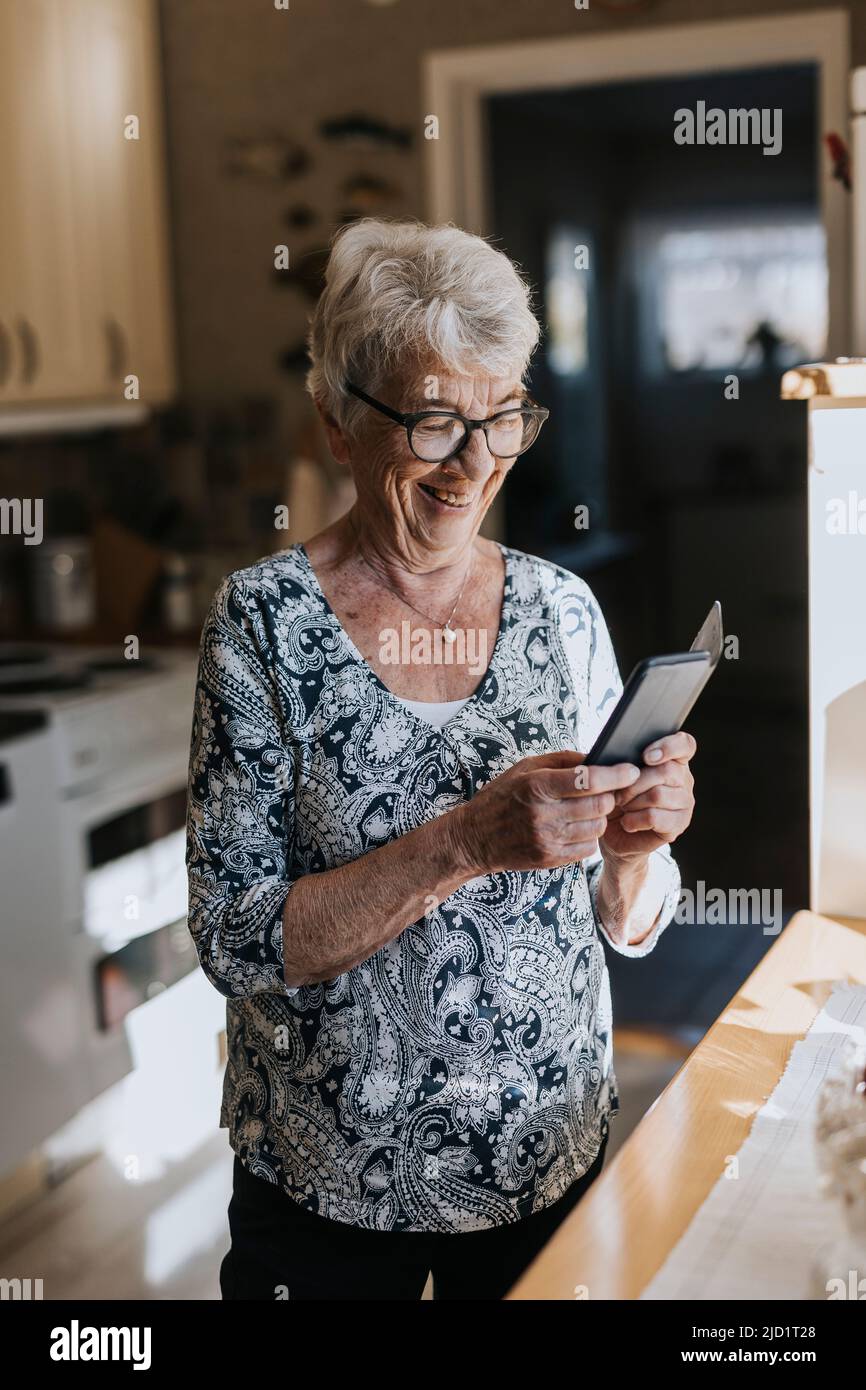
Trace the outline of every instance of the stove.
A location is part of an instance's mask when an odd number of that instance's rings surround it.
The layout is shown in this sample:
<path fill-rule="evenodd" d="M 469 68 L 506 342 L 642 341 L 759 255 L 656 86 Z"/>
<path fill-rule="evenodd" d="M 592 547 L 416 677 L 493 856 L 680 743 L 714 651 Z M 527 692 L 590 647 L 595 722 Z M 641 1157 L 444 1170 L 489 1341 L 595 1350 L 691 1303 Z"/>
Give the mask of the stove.
<path fill-rule="evenodd" d="M 145 678 L 169 674 L 178 670 L 194 671 L 194 661 L 191 654 L 172 649 L 160 650 L 129 660 L 112 647 L 75 648 L 62 645 L 11 643 L 0 643 L 0 697 L 53 695 L 59 693 L 109 693 L 128 689 Z"/>
<path fill-rule="evenodd" d="M 32 1147 L 69 1118 L 69 1113 L 128 1074 L 134 1065 L 130 1041 L 151 1000 L 162 993 L 160 1029 L 176 1032 L 180 1057 L 190 1026 L 217 1036 L 224 1023 L 224 1002 L 201 973 L 186 925 L 185 820 L 186 786 L 197 660 L 193 650 L 150 649 L 130 661 L 116 648 L 20 643 L 0 645 L 0 802 L 1 927 L 17 969 L 0 972 L 0 1020 L 5 1020 L 4 1045 L 27 1057 L 27 1087 L 21 1087 L 15 1067 L 0 1071 L 0 1100 L 8 1142 L 0 1145 L 0 1171 L 23 1158 L 22 1144 Z M 33 1023 L 50 983 L 51 1000 L 64 1000 L 66 1026 L 60 1060 L 48 1057 Z M 168 1005 L 174 987 L 183 982 L 175 1007 Z M 27 1035 L 37 1038 L 28 1053 Z M 38 1114 L 33 1096 L 43 1097 Z"/>
<path fill-rule="evenodd" d="M 134 660 L 125 658 L 116 648 L 78 648 L 56 644 L 0 644 L 0 711 L 37 709 L 45 713 L 58 732 L 58 785 L 65 795 L 74 794 L 97 778 L 122 770 L 127 775 L 148 764 L 151 758 L 187 757 L 196 669 L 196 655 L 189 650 L 155 649 Z"/>

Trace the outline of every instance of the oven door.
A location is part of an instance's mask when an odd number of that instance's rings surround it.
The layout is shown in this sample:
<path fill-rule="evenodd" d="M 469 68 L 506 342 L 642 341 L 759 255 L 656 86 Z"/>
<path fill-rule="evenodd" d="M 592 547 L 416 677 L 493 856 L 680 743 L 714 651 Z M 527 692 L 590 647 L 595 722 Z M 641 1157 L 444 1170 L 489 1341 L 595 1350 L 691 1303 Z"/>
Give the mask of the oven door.
<path fill-rule="evenodd" d="M 123 1077 L 141 1060 L 133 1056 L 134 1015 L 156 997 L 170 990 L 199 966 L 187 925 L 187 894 L 185 862 L 186 781 L 174 757 L 146 768 L 139 767 L 66 803 L 72 859 L 69 865 L 69 886 L 76 906 L 71 927 L 78 951 L 79 977 L 87 994 L 89 1015 L 90 1092 L 93 1097 Z M 186 1029 L 200 1026 L 218 1033 L 224 1022 L 224 1003 L 202 978 L 185 991 L 184 1013 L 172 1021 L 181 1050 Z M 200 1000 L 199 1019 L 191 1018 L 189 999 Z M 172 1018 L 164 1007 L 160 1016 Z"/>
<path fill-rule="evenodd" d="M 0 912 L 3 952 L 0 980 L 0 1096 L 0 1176 L 5 1176 L 25 1160 L 45 1139 L 72 1118 L 87 1098 L 86 1022 L 73 942 L 64 927 L 65 887 L 61 867 L 60 807 L 56 789 L 58 753 L 52 729 L 36 725 L 23 734 L 9 732 L 16 721 L 27 722 L 27 715 L 0 715 Z"/>

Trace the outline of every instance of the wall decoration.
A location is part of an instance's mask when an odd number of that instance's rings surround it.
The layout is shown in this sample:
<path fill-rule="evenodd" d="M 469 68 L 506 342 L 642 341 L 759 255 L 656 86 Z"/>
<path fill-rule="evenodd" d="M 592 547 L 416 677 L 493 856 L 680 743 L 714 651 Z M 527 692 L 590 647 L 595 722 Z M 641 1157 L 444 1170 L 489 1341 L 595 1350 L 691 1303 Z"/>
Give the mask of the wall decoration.
<path fill-rule="evenodd" d="M 283 288 L 294 288 L 299 290 L 314 302 L 318 298 L 324 287 L 324 275 L 329 253 L 329 247 L 311 249 L 302 253 L 297 259 L 291 255 L 291 268 L 283 270 L 274 270 L 272 274 L 273 282 Z"/>
<path fill-rule="evenodd" d="M 318 220 L 318 215 L 312 207 L 303 203 L 296 203 L 286 210 L 283 220 L 287 226 L 296 230 L 303 230 L 309 227 Z"/>
<path fill-rule="evenodd" d="M 320 123 L 319 133 L 326 141 L 372 149 L 388 148 L 406 151 L 411 145 L 413 136 L 408 128 L 393 126 L 365 113 L 351 113 L 343 116 L 329 119 Z"/>
<path fill-rule="evenodd" d="M 347 206 L 353 207 L 366 214 L 379 210 L 385 205 L 403 196 L 403 190 L 397 185 L 379 176 L 363 172 L 347 177 L 339 190 L 348 200 Z"/>
<path fill-rule="evenodd" d="M 400 128 L 367 113 L 357 112 L 322 120 L 318 126 L 318 138 L 331 149 L 318 150 L 318 168 L 331 169 L 337 182 L 333 185 L 334 203 L 324 209 L 308 203 L 301 192 L 284 211 L 281 220 L 296 235 L 285 238 L 290 243 L 289 268 L 270 271 L 274 287 L 299 291 L 309 302 L 315 302 L 323 290 L 329 247 L 309 244 L 311 237 L 302 235 L 317 227 L 311 238 L 318 240 L 366 216 L 389 211 L 407 197 L 401 184 L 361 166 L 353 159 L 347 170 L 345 161 L 327 157 L 336 146 L 352 154 L 356 149 L 376 153 L 389 150 L 403 153 L 413 140 L 409 128 Z M 311 163 L 306 151 L 291 140 L 272 136 L 259 141 L 231 142 L 232 170 L 263 179 L 298 177 Z M 276 361 L 281 371 L 294 378 L 304 375 L 309 365 L 305 342 L 294 342 L 279 352 Z M 307 247 L 295 245 L 300 238 L 307 241 Z"/>
<path fill-rule="evenodd" d="M 235 136 L 227 141 L 224 148 L 224 167 L 226 172 L 232 175 L 254 179 L 263 182 L 281 182 L 295 179 L 308 170 L 311 162 L 308 152 L 297 142 L 290 138 L 278 135 L 244 138 Z"/>
<path fill-rule="evenodd" d="M 616 12 L 618 11 L 625 12 L 648 8 L 655 0 L 592 0 L 592 3 L 604 9 Z"/>

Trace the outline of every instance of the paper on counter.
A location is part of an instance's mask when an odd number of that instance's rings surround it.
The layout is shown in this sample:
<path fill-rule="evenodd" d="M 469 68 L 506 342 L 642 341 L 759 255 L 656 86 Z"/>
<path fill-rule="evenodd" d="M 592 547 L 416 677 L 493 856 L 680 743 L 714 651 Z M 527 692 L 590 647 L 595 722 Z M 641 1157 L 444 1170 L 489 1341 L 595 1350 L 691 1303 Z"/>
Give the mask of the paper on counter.
<path fill-rule="evenodd" d="M 771 1096 L 756 1116 L 750 1134 L 738 1152 L 739 1177 L 719 1179 L 663 1265 L 641 1294 L 641 1299 L 666 1300 L 692 1299 L 801 1300 L 812 1297 L 811 1272 L 818 1250 L 842 1232 L 842 1219 L 835 1203 L 820 1191 L 814 1136 L 817 1094 L 829 1071 L 834 1070 L 847 1037 L 866 1043 L 866 986 L 840 984 L 836 986 L 805 1037 L 794 1045 L 786 1069 Z"/>

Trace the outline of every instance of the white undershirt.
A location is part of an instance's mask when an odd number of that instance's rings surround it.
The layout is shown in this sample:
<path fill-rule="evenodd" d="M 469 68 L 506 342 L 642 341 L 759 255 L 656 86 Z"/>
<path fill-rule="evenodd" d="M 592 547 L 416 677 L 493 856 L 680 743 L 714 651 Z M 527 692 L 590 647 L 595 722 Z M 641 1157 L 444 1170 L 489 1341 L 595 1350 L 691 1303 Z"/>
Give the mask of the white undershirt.
<path fill-rule="evenodd" d="M 398 697 L 404 705 L 412 711 L 417 717 L 426 721 L 435 727 L 442 728 L 469 700 L 472 696 L 448 702 L 425 702 L 406 699 Z"/>

